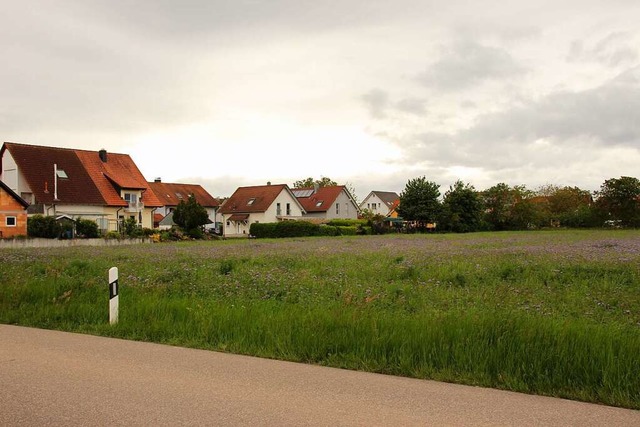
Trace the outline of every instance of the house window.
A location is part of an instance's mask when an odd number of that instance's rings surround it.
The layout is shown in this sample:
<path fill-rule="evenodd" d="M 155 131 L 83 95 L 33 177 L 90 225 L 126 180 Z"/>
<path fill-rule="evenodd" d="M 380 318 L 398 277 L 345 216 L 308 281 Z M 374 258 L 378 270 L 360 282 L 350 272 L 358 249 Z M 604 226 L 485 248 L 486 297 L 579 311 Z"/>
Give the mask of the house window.
<path fill-rule="evenodd" d="M 345 203 L 345 211 L 346 215 L 349 215 L 349 204 L 347 203 Z"/>
<path fill-rule="evenodd" d="M 17 220 L 15 216 L 7 216 L 6 219 L 6 226 L 9 227 L 16 227 L 17 223 Z"/>
<path fill-rule="evenodd" d="M 128 202 L 129 203 L 133 204 L 137 203 L 137 194 L 133 193 L 124 193 L 124 200 Z"/>
<path fill-rule="evenodd" d="M 336 203 L 336 215 L 339 215 L 340 213 L 340 207 L 339 203 Z"/>
<path fill-rule="evenodd" d="M 289 216 L 291 215 L 291 210 L 290 203 L 287 203 L 286 206 L 286 215 Z"/>
<path fill-rule="evenodd" d="M 276 215 L 279 216 L 281 215 L 281 203 L 277 203 L 276 208 Z"/>

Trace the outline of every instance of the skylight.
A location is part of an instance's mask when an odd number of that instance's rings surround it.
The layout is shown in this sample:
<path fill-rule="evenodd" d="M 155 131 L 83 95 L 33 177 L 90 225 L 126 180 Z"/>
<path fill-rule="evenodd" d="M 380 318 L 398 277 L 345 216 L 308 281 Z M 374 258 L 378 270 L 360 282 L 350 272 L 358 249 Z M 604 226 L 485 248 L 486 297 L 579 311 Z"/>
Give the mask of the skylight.
<path fill-rule="evenodd" d="M 183 199 L 183 197 L 181 193 L 177 192 L 175 193 L 178 199 Z"/>
<path fill-rule="evenodd" d="M 248 200 L 247 205 L 253 205 L 253 203 L 254 203 L 256 199 L 254 198 L 252 198 Z"/>
<path fill-rule="evenodd" d="M 65 171 L 61 169 L 57 169 L 56 171 L 57 177 L 64 179 L 68 179 L 68 176 Z"/>
<path fill-rule="evenodd" d="M 323 203 L 323 201 L 319 201 L 316 203 L 316 207 L 320 207 Z"/>

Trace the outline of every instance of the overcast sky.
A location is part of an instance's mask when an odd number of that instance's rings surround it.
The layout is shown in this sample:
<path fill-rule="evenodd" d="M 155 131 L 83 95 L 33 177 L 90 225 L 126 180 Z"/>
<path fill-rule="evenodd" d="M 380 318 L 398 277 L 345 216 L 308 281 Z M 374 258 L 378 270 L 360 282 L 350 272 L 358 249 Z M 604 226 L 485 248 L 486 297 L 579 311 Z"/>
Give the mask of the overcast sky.
<path fill-rule="evenodd" d="M 341 183 L 350 182 L 361 199 L 372 190 L 401 192 L 408 180 L 422 175 L 446 188 L 459 178 L 481 190 L 500 182 L 534 188 L 544 184 L 575 185 L 588 190 L 597 190 L 606 178 L 640 175 L 640 2 L 636 0 L 471 1 L 399 0 L 130 0 L 25 1 L 1 0 L 3 23 L 0 27 L 0 133 L 4 141 L 129 153 L 148 180 L 200 183 L 215 196 L 229 196 L 238 186 L 293 182 L 302 178 L 327 176 Z"/>

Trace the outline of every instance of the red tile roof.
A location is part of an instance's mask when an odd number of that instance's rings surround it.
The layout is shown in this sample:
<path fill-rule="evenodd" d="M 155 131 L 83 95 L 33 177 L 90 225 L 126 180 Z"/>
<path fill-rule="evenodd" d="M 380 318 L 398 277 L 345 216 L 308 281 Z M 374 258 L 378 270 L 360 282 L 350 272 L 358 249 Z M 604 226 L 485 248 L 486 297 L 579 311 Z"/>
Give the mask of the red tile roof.
<path fill-rule="evenodd" d="M 325 187 L 321 187 L 312 194 L 307 197 L 298 197 L 298 200 L 304 208 L 306 212 L 312 213 L 313 212 L 325 212 L 329 210 L 339 195 L 346 186 L 327 186 Z M 304 190 L 314 190 L 311 188 L 309 189 L 294 189 L 294 194 L 299 191 Z"/>
<path fill-rule="evenodd" d="M 58 178 L 58 201 L 64 203 L 110 206 L 127 206 L 127 202 L 120 197 L 120 188 L 143 190 L 143 201 L 147 207 L 158 207 L 163 206 L 152 192 L 143 176 L 128 154 L 107 153 L 107 163 L 101 161 L 98 152 L 92 151 L 40 146 L 5 142 L 0 153 L 0 158 L 5 150 L 9 151 L 26 180 L 34 195 L 36 203 L 52 203 L 54 199 L 54 163 L 59 170 L 63 170 L 68 178 Z"/>
<path fill-rule="evenodd" d="M 239 187 L 229 199 L 225 201 L 220 210 L 220 213 L 225 214 L 265 212 L 283 190 L 290 191 L 286 184 L 281 184 L 277 185 L 255 186 L 243 187 Z"/>
<path fill-rule="evenodd" d="M 28 208 L 29 204 L 23 199 L 18 195 L 2 181 L 0 181 L 0 188 L 4 190 L 7 194 L 26 209 Z"/>
<path fill-rule="evenodd" d="M 148 184 L 160 202 L 165 206 L 177 206 L 182 199 L 186 201 L 189 195 L 193 194 L 197 202 L 204 207 L 214 208 L 219 206 L 218 200 L 211 196 L 202 186 L 195 184 L 167 183 L 158 182 L 149 182 Z"/>

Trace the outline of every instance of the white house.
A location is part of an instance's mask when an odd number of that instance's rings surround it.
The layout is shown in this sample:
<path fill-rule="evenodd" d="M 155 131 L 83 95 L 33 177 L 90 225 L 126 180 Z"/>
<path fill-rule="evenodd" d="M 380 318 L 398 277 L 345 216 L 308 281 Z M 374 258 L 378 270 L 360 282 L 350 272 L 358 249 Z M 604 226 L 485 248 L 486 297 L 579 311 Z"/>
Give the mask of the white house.
<path fill-rule="evenodd" d="M 270 223 L 290 219 L 294 220 L 301 219 L 305 211 L 303 207 L 286 184 L 240 187 L 225 201 L 218 212 L 223 216 L 224 237 L 233 237 L 248 236 L 251 223 Z"/>
<path fill-rule="evenodd" d="M 389 216 L 390 212 L 396 207 L 399 200 L 399 195 L 394 192 L 372 191 L 367 196 L 360 205 L 361 211 L 366 209 L 375 214 L 379 214 L 385 216 Z"/>
<path fill-rule="evenodd" d="M 114 153 L 109 153 L 105 150 L 93 151 L 42 146 L 5 142 L 0 150 L 0 180 L 29 204 L 28 213 L 58 216 L 65 215 L 75 219 L 79 217 L 96 221 L 102 231 L 118 230 L 120 222 L 131 217 L 141 226 L 149 228 L 153 226 L 153 212 L 162 205 L 148 186 L 147 182 L 129 155 Z"/>
<path fill-rule="evenodd" d="M 328 186 L 322 187 L 295 189 L 291 190 L 305 210 L 304 217 L 311 218 L 320 218 L 329 220 L 334 219 L 357 219 L 359 211 L 358 206 L 354 199 L 345 186 Z"/>

